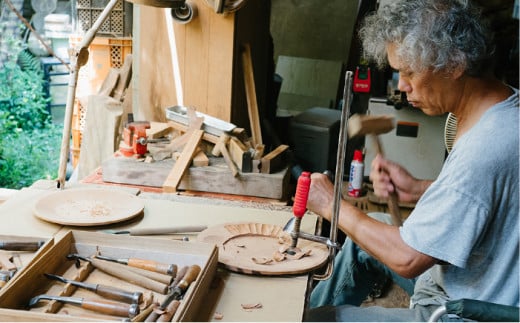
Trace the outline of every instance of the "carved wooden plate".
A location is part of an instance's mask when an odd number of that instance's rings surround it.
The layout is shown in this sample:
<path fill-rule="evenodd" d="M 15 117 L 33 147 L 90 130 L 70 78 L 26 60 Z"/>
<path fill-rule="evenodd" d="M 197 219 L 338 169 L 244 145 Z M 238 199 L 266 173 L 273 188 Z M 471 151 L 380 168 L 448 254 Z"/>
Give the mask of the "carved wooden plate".
<path fill-rule="evenodd" d="M 251 223 L 228 223 L 208 228 L 198 234 L 198 241 L 209 243 L 215 243 L 219 249 L 219 262 L 232 271 L 249 274 L 266 275 L 304 274 L 320 267 L 327 262 L 329 251 L 325 245 L 299 238 L 297 246 L 304 252 L 310 250 L 310 254 L 299 259 L 287 255 L 284 260 L 277 261 L 275 254 L 286 246 L 290 246 L 290 235 L 284 232 L 280 226 L 271 224 Z"/>
<path fill-rule="evenodd" d="M 98 188 L 80 188 L 58 191 L 42 197 L 41 199 L 37 201 L 33 209 L 33 214 L 40 219 L 50 222 L 64 225 L 83 226 L 91 226 L 102 225 L 120 222 L 128 220 L 140 214 L 144 208 L 144 202 L 136 196 L 126 192 L 122 191 Z"/>

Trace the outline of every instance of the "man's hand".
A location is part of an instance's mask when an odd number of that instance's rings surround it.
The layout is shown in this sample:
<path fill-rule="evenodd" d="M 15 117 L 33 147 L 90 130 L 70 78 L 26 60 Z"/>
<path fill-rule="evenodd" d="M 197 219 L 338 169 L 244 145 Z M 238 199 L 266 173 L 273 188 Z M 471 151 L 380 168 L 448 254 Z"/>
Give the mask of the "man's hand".
<path fill-rule="evenodd" d="M 332 206 L 333 202 L 334 188 L 333 184 L 327 176 L 321 173 L 312 173 L 311 176 L 311 184 L 307 204 L 307 208 L 311 211 L 323 217 L 328 220 L 330 220 L 332 215 Z"/>
<path fill-rule="evenodd" d="M 424 192 L 430 185 L 432 181 L 424 180 L 420 180 L 414 177 L 405 169 L 400 165 L 384 158 L 380 155 L 377 155 L 372 162 L 371 166 L 370 179 L 372 181 L 375 194 L 380 197 L 387 198 L 390 192 L 396 191 L 399 201 L 404 202 L 413 203 L 417 202 Z"/>

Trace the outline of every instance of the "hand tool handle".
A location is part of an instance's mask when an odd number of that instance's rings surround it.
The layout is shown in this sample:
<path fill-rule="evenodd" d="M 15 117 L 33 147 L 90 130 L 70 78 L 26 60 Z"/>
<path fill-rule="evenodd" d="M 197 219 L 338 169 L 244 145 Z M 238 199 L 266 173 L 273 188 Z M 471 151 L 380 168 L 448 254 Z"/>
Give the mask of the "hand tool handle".
<path fill-rule="evenodd" d="M 130 271 L 123 267 L 123 265 L 109 263 L 105 261 L 92 258 L 91 257 L 90 261 L 93 266 L 111 275 L 119 278 L 126 281 L 140 286 L 154 291 L 162 294 L 166 294 L 168 289 L 168 285 L 159 282 L 134 272 Z"/>
<path fill-rule="evenodd" d="M 100 313 L 116 316 L 127 317 L 133 317 L 139 313 L 139 307 L 135 304 L 127 304 L 110 301 L 100 300 L 93 300 L 83 299 L 81 306 L 82 308 Z"/>
<path fill-rule="evenodd" d="M 387 201 L 392 221 L 393 224 L 397 226 L 401 226 L 402 224 L 402 219 L 400 213 L 400 209 L 398 203 L 398 198 L 395 186 L 394 184 L 394 191 L 389 194 L 389 196 L 388 201 Z M 380 155 L 384 156 L 383 150 L 378 136 L 377 135 L 373 135 L 374 142 L 376 153 L 380 154 Z"/>
<path fill-rule="evenodd" d="M 294 199 L 293 209 L 293 213 L 297 218 L 302 218 L 306 210 L 306 208 L 310 186 L 311 181 L 310 176 L 310 172 L 305 172 L 304 170 L 301 174 L 298 179 L 296 191 Z"/>
<path fill-rule="evenodd" d="M 165 313 L 161 314 L 156 321 L 157 322 L 170 322 L 177 310 L 180 305 L 180 301 L 178 300 L 173 300 L 168 306 L 165 310 Z"/>
<path fill-rule="evenodd" d="M 199 274 L 201 270 L 200 266 L 196 265 L 193 265 L 188 268 L 188 270 L 181 281 L 180 281 L 176 287 L 177 288 L 178 288 L 183 292 L 187 289 L 190 284 L 195 280 Z"/>
<path fill-rule="evenodd" d="M 140 268 L 129 266 L 127 264 L 115 263 L 103 260 L 101 260 L 111 265 L 115 268 L 120 268 L 123 270 L 130 271 L 151 279 L 165 284 L 169 285 L 173 282 L 173 277 L 170 275 L 168 275 L 160 273 L 147 270 Z"/>
<path fill-rule="evenodd" d="M 103 285 L 98 284 L 95 293 L 101 296 L 115 300 L 123 302 L 132 304 L 133 303 L 138 304 L 142 301 L 142 297 L 143 297 L 141 292 L 130 292 L 117 288 L 109 286 Z"/>
<path fill-rule="evenodd" d="M 172 227 L 150 228 L 138 228 L 130 229 L 129 232 L 130 235 L 151 235 L 172 234 L 179 233 L 196 232 L 200 232 L 208 228 L 206 225 L 193 225 L 191 226 L 178 226 Z"/>
<path fill-rule="evenodd" d="M 129 258 L 127 264 L 130 266 L 147 270 L 164 274 L 171 275 L 176 271 L 176 266 L 172 264 L 166 264 L 150 260 L 134 258 Z"/>
<path fill-rule="evenodd" d="M 44 241 L 27 242 L 15 241 L 1 241 L 0 244 L 0 249 L 12 251 L 37 251 L 44 243 Z"/>

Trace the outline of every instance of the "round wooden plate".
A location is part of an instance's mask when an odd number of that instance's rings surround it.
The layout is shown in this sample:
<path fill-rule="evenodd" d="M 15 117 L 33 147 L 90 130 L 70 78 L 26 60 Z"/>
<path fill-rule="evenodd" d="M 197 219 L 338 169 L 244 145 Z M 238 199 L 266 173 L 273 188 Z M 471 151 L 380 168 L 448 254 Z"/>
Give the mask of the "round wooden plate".
<path fill-rule="evenodd" d="M 198 234 L 198 241 L 209 243 L 215 243 L 219 249 L 219 262 L 232 271 L 249 274 L 268 275 L 280 275 L 303 274 L 320 267 L 327 261 L 329 253 L 328 248 L 322 244 L 302 239 L 298 240 L 297 247 L 304 251 L 310 250 L 310 254 L 299 259 L 295 259 L 288 256 L 283 260 L 279 261 L 274 260 L 274 254 L 285 245 L 290 245 L 290 236 L 282 231 L 282 227 L 272 224 L 250 223 L 228 223 L 208 228 Z M 285 240 L 279 238 L 285 235 Z M 257 263 L 267 261 L 265 264 Z M 256 263 L 253 258 L 257 259 Z"/>
<path fill-rule="evenodd" d="M 80 188 L 58 191 L 45 196 L 38 200 L 33 208 L 33 212 L 36 217 L 49 222 L 65 225 L 82 226 L 93 226 L 102 225 L 120 222 L 128 220 L 140 214 L 144 208 L 144 202 L 139 198 L 129 193 L 115 190 L 95 188 Z"/>

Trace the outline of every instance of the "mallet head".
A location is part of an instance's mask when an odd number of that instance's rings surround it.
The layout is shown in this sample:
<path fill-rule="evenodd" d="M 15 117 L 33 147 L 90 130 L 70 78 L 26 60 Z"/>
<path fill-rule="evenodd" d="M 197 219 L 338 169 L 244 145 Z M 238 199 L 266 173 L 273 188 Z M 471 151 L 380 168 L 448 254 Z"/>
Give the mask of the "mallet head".
<path fill-rule="evenodd" d="M 395 128 L 395 120 L 393 116 L 387 115 L 364 115 L 356 114 L 349 118 L 348 123 L 348 133 L 349 137 L 363 136 L 371 134 L 376 135 L 383 134 L 388 132 Z"/>

